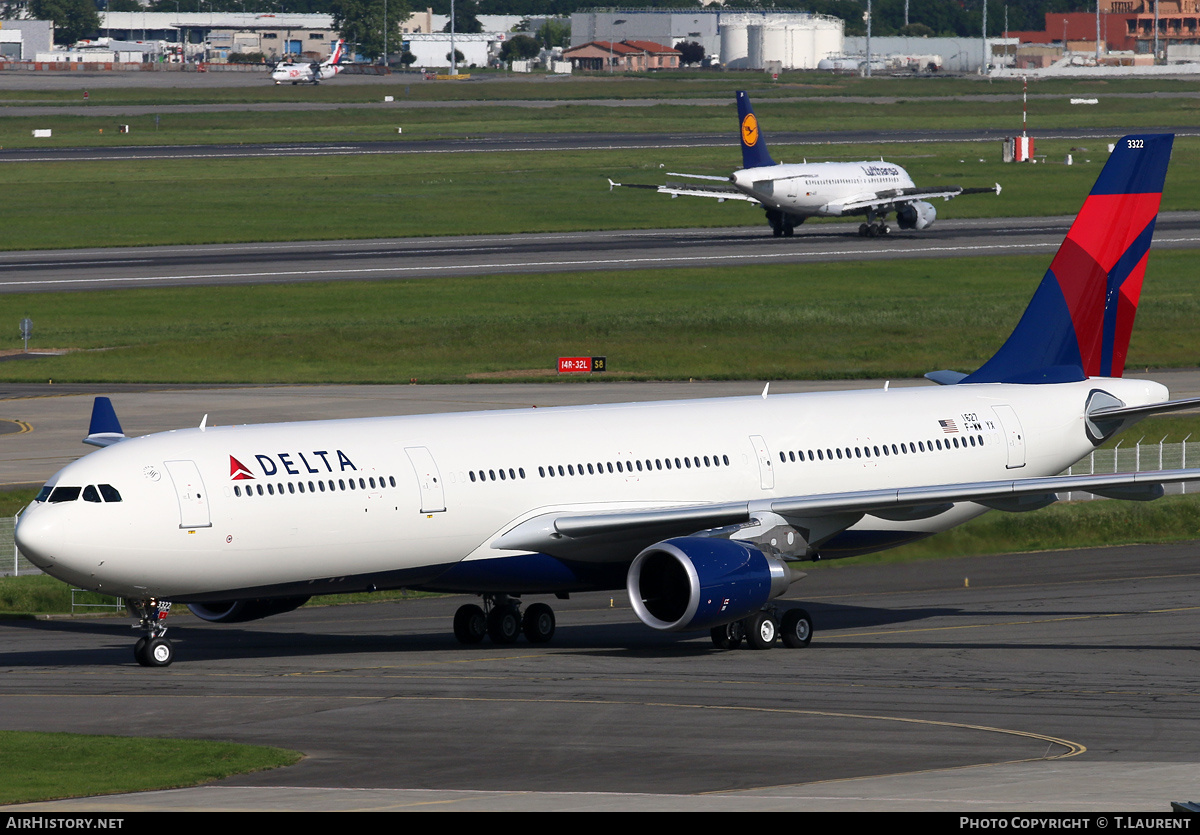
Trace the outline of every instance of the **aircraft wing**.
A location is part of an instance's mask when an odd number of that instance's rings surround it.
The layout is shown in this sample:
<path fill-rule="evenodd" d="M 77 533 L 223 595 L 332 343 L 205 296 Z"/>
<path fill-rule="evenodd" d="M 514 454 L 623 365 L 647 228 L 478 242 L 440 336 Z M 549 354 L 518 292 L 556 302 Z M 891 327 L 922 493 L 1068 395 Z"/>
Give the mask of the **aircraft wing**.
<path fill-rule="evenodd" d="M 732 199 L 756 203 L 760 201 L 741 192 L 729 182 L 727 177 L 704 175 L 673 174 L 669 176 L 681 176 L 710 181 L 715 181 L 710 185 L 698 185 L 694 186 L 682 183 L 667 183 L 662 185 L 619 183 L 609 180 L 610 191 L 616 187 L 638 188 L 653 190 L 659 193 L 675 196 L 690 196 L 714 198 L 720 201 Z"/>
<path fill-rule="evenodd" d="M 925 519 L 947 511 L 954 503 L 973 502 L 992 509 L 1014 512 L 1038 509 L 1057 501 L 1059 493 L 1086 492 L 1108 498 L 1145 501 L 1161 498 L 1166 484 L 1200 482 L 1200 468 L 1140 472 L 1058 476 L 828 493 L 740 502 L 591 513 L 551 512 L 528 519 L 505 531 L 490 544 L 493 549 L 538 552 L 565 558 L 592 561 L 610 561 L 615 550 L 626 556 L 631 548 L 644 548 L 662 539 L 693 534 L 709 529 L 748 523 L 762 514 L 773 514 L 802 529 L 822 528 L 831 534 L 849 527 L 866 515 L 897 521 Z"/>
<path fill-rule="evenodd" d="M 964 188 L 957 186 L 950 186 L 939 188 L 909 188 L 886 190 L 870 195 L 850 200 L 841 204 L 842 212 L 848 212 L 861 209 L 889 207 L 918 200 L 930 200 L 940 198 L 944 200 L 967 194 L 981 194 L 986 193 L 1000 195 L 1002 188 L 998 183 L 990 188 Z"/>

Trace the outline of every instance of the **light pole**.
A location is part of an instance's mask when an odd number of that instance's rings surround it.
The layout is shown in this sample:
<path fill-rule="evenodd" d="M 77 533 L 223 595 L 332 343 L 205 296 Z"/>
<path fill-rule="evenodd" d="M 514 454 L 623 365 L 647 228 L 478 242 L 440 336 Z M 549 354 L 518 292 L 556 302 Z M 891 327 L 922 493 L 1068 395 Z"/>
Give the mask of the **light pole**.
<path fill-rule="evenodd" d="M 982 22 L 981 45 L 981 75 L 986 76 L 988 71 L 988 56 L 987 37 L 986 33 L 987 29 L 987 0 L 983 0 L 982 5 Z"/>
<path fill-rule="evenodd" d="M 871 25 L 872 9 L 872 5 L 871 0 L 867 1 L 867 10 L 864 16 L 866 24 L 866 66 L 865 77 L 871 77 L 871 33 L 872 29 Z"/>

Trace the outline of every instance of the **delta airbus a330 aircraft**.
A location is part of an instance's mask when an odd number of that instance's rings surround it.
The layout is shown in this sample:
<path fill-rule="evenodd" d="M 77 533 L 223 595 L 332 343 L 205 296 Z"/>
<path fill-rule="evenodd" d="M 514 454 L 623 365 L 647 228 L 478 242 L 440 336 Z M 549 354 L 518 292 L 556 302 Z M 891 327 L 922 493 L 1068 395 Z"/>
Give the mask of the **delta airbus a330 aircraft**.
<path fill-rule="evenodd" d="M 288 82 L 294 85 L 302 83 L 310 83 L 317 86 L 322 80 L 331 79 L 343 69 L 341 62 L 344 56 L 344 40 L 338 40 L 334 46 L 329 57 L 323 62 L 295 63 L 284 61 L 277 64 L 272 73 L 271 78 L 278 85 Z"/>
<path fill-rule="evenodd" d="M 776 164 L 771 157 L 746 92 L 738 90 L 739 135 L 744 167 L 727 177 L 672 172 L 667 175 L 719 182 L 709 186 L 622 184 L 609 180 L 610 188 L 621 186 L 652 189 L 664 194 L 746 201 L 761 204 L 775 236 L 793 236 L 795 228 L 810 217 L 867 216 L 858 233 L 872 237 L 890 234 L 886 216 L 894 211 L 901 229 L 923 230 L 935 223 L 936 207 L 928 201 L 940 198 L 946 200 L 965 194 L 1001 193 L 1000 184 L 990 188 L 962 188 L 954 185 L 937 188 L 917 188 L 903 167 L 883 161 Z"/>
<path fill-rule="evenodd" d="M 1160 384 L 1121 378 L 1173 138 L 1150 134 L 1120 140 L 1015 330 L 995 356 L 973 373 L 933 372 L 937 386 L 736 398 L 238 426 L 206 426 L 126 439 L 107 398 L 97 398 L 87 442 L 104 447 L 59 470 L 20 517 L 15 536 L 22 553 L 46 572 L 74 585 L 125 597 L 145 632 L 133 652 L 141 665 L 163 666 L 174 658 L 163 620 L 172 603 L 184 603 L 208 622 L 238 622 L 290 611 L 314 594 L 407 588 L 481 595 L 483 605 L 464 604 L 453 621 L 461 642 L 550 641 L 556 627 L 553 610 L 540 601 L 522 609 L 522 597 L 626 587 L 637 618 L 657 631 L 709 630 L 716 646 L 805 646 L 813 634 L 809 614 L 780 600 L 807 561 L 888 548 L 950 528 L 990 509 L 1021 511 L 1046 506 L 1067 490 L 1142 501 L 1162 496 L 1164 483 L 1200 480 L 1198 469 L 1080 476 L 1056 476 L 1109 437 L 1149 414 L 1200 405 L 1200 401 L 1171 401 Z"/>

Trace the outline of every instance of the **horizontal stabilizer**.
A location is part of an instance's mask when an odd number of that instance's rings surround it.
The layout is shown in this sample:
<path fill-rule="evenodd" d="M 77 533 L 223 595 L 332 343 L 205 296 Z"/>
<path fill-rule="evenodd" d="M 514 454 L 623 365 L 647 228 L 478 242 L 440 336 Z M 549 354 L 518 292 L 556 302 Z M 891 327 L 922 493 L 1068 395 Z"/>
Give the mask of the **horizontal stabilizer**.
<path fill-rule="evenodd" d="M 99 447 L 107 446 L 126 439 L 110 399 L 104 396 L 97 396 L 94 401 L 88 435 L 83 439 L 83 443 Z"/>
<path fill-rule="evenodd" d="M 925 373 L 924 377 L 940 385 L 954 385 L 964 379 L 967 375 L 964 373 L 951 370 L 942 370 Z"/>

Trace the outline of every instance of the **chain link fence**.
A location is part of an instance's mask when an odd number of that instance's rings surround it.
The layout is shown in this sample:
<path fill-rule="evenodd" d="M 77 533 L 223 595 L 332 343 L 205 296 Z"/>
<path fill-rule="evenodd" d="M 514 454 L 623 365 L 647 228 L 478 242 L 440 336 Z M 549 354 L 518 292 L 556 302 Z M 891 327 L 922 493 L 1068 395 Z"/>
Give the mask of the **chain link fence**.
<path fill-rule="evenodd" d="M 1065 474 L 1076 475 L 1152 471 L 1164 469 L 1179 469 L 1200 466 L 1200 442 L 1189 442 L 1186 438 L 1180 442 L 1169 442 L 1165 438 L 1156 443 L 1147 444 L 1143 442 L 1127 445 L 1120 443 L 1114 448 L 1098 449 L 1067 470 Z M 1073 492 L 1060 495 L 1063 500 L 1070 501 L 1094 500 L 1100 498 L 1089 493 Z M 1181 495 L 1189 492 L 1189 484 L 1164 484 L 1166 495 Z M 1196 492 L 1200 487 L 1191 487 L 1190 492 Z"/>

